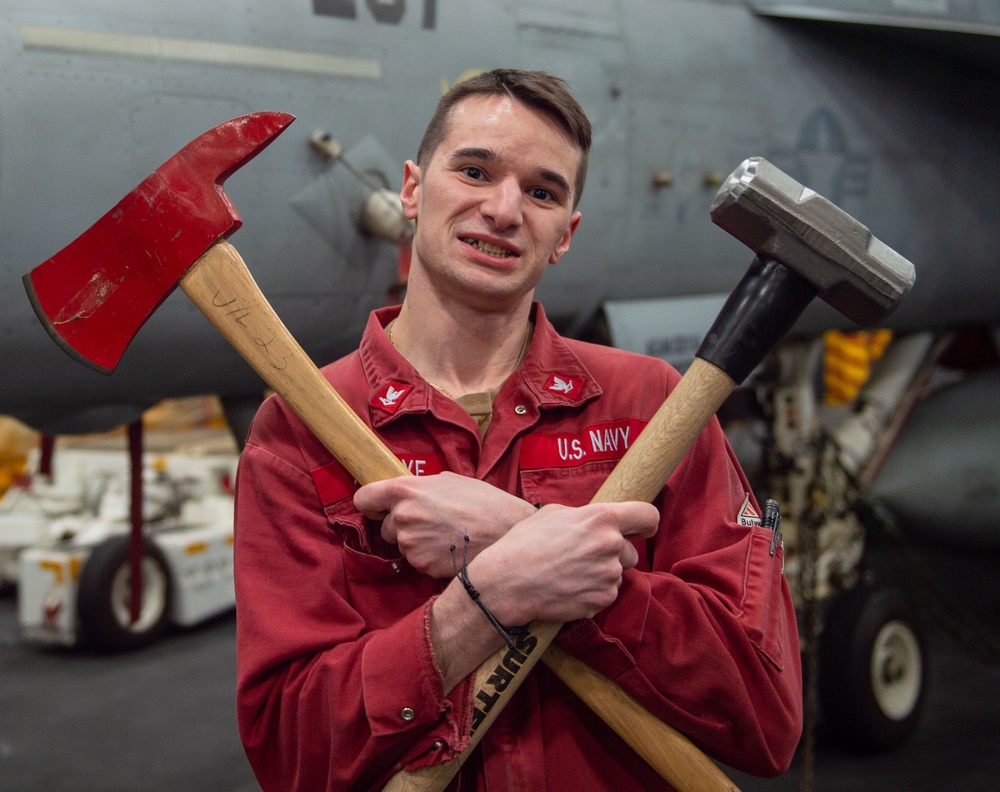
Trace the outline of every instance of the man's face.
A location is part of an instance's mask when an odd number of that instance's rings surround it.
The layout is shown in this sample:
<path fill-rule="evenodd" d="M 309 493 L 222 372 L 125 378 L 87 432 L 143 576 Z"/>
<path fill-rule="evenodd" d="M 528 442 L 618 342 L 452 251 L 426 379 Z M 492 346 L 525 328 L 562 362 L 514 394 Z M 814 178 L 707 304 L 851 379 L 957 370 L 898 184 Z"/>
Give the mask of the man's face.
<path fill-rule="evenodd" d="M 580 149 L 553 119 L 508 97 L 471 96 L 452 108 L 447 135 L 422 168 L 407 162 L 401 196 L 407 217 L 417 221 L 411 267 L 420 267 L 441 298 L 458 300 L 480 311 L 505 311 L 529 300 L 548 263 L 554 265 L 567 250 L 581 215 L 573 210 L 573 184 L 581 156 Z"/>

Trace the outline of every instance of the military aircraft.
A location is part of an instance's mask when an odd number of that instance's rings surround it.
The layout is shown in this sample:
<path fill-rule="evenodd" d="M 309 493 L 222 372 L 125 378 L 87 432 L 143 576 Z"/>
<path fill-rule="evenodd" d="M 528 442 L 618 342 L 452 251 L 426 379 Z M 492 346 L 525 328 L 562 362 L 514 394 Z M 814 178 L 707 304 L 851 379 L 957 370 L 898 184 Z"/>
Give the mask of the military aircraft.
<path fill-rule="evenodd" d="M 261 155 L 227 180 L 227 191 L 245 222 L 232 240 L 277 312 L 313 359 L 321 364 L 354 349 L 370 309 L 386 304 L 400 285 L 404 228 L 393 215 L 390 196 L 442 90 L 471 72 L 505 65 L 549 70 L 566 78 L 594 123 L 595 139 L 579 231 L 568 256 L 545 276 L 537 294 L 561 331 L 591 338 L 608 324 L 612 343 L 638 333 L 640 352 L 682 352 L 707 316 L 698 300 L 714 301 L 734 287 L 749 263 L 750 251 L 710 223 L 708 208 L 722 180 L 749 155 L 763 156 L 870 227 L 877 237 L 916 264 L 918 281 L 889 324 L 900 333 L 981 327 L 995 361 L 995 331 L 1000 322 L 997 186 L 1000 182 L 1000 8 L 935 0 L 588 0 L 313 0 L 135 3 L 110 0 L 7 0 L 0 14 L 0 359 L 0 410 L 48 433 L 93 431 L 135 421 L 144 409 L 169 396 L 221 394 L 238 434 L 261 398 L 260 380 L 180 293 L 170 297 L 141 330 L 112 377 L 85 369 L 58 349 L 38 324 L 19 282 L 23 274 L 65 246 L 185 143 L 226 119 L 261 109 L 290 112 L 298 120 Z M 980 508 L 962 518 L 997 523 L 1000 443 L 989 385 L 963 391 L 960 381 L 945 425 L 910 440 L 913 460 L 975 439 L 975 491 L 957 468 L 957 490 L 928 498 L 910 516 L 938 522 L 974 496 Z M 796 327 L 799 336 L 844 324 L 837 313 L 818 305 Z M 888 493 L 900 505 L 913 505 L 918 495 L 905 487 Z M 683 323 L 667 331 L 657 326 L 640 308 Z M 811 380 L 793 365 L 791 380 Z"/>
<path fill-rule="evenodd" d="M 721 179 L 749 155 L 762 155 L 860 220 L 918 267 L 918 283 L 894 318 L 897 326 L 997 323 L 1000 281 L 984 276 L 997 262 L 998 217 L 993 200 L 998 173 L 996 82 L 1000 10 L 952 10 L 944 0 L 811 0 L 790 6 L 776 0 L 600 3 L 565 0 L 442 3 L 437 0 L 289 0 L 281 4 L 179 1 L 170 7 L 105 0 L 73 5 L 58 0 L 10 0 L 0 15 L 3 100 L 0 104 L 0 259 L 4 281 L 0 410 L 48 431 L 75 431 L 124 423 L 162 397 L 215 392 L 234 402 L 258 398 L 260 382 L 180 295 L 174 295 L 143 329 L 110 379 L 75 365 L 43 336 L 16 280 L 74 238 L 187 141 L 228 118 L 259 109 L 290 111 L 298 121 L 257 160 L 231 177 L 226 187 L 246 223 L 233 239 L 269 299 L 313 358 L 323 363 L 353 348 L 369 309 L 382 304 L 397 275 L 397 247 L 359 229 L 364 200 L 375 187 L 395 190 L 441 88 L 471 71 L 506 64 L 547 69 L 567 77 L 595 124 L 595 147 L 573 256 L 547 274 L 538 295 L 564 332 L 581 334 L 609 300 L 728 293 L 745 267 L 748 251 L 709 222 L 707 208 Z M 340 161 L 310 142 L 317 131 L 342 144 Z"/>

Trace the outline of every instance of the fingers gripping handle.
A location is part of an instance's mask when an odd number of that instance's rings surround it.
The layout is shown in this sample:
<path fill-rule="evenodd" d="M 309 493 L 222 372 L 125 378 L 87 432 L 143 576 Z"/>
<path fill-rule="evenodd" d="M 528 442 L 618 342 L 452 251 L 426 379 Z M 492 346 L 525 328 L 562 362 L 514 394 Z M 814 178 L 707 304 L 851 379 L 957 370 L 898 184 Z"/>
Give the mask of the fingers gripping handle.
<path fill-rule="evenodd" d="M 212 245 L 180 280 L 180 287 L 271 388 L 278 393 L 312 430 L 317 437 L 357 480 L 368 482 L 409 474 L 407 469 L 354 413 L 319 371 L 281 321 L 260 290 L 236 249 L 223 239 Z"/>

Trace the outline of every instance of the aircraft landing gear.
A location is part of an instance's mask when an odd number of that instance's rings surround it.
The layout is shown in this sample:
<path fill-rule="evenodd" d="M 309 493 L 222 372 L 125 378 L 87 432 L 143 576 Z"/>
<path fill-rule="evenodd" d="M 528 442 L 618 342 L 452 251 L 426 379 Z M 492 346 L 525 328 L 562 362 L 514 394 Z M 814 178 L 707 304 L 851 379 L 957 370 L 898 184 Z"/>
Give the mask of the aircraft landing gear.
<path fill-rule="evenodd" d="M 924 640 L 914 612 L 900 592 L 890 588 L 875 589 L 859 586 L 837 596 L 829 606 L 820 640 L 818 683 L 825 721 L 837 739 L 855 749 L 871 752 L 892 750 L 904 744 L 916 728 L 924 701 L 927 682 L 927 664 Z"/>

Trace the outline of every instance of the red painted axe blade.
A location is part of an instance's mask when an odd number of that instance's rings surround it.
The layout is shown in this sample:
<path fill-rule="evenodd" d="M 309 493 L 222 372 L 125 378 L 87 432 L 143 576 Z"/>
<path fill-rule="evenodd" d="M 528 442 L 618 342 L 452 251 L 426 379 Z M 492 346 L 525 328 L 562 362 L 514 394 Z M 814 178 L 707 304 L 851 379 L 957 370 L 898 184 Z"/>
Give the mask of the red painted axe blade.
<path fill-rule="evenodd" d="M 174 289 L 181 277 L 213 243 L 232 234 L 241 226 L 241 219 L 222 188 L 227 177 L 254 157 L 294 120 L 292 115 L 276 112 L 258 112 L 232 119 L 200 135 L 163 164 L 82 235 L 23 277 L 24 284 L 37 316 L 57 343 L 74 358 L 106 374 L 114 369 L 131 340 L 150 315 Z"/>

